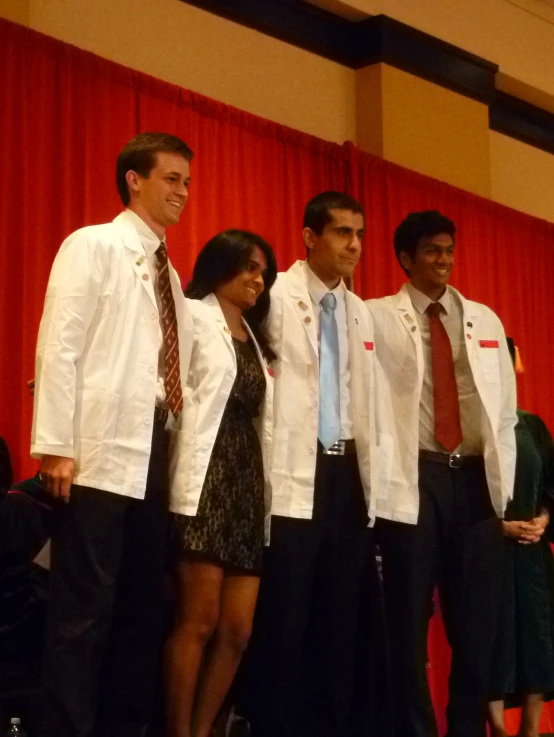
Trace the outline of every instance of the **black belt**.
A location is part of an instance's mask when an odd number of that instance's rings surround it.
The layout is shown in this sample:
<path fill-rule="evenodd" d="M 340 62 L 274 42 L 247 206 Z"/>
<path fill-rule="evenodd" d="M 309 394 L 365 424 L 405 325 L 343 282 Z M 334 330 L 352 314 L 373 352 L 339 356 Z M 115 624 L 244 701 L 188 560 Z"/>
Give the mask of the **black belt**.
<path fill-rule="evenodd" d="M 354 439 L 348 439 L 346 440 L 338 440 L 333 445 L 326 449 L 320 444 L 319 445 L 321 453 L 328 455 L 340 456 L 347 455 L 356 455 L 356 447 Z"/>
<path fill-rule="evenodd" d="M 421 460 L 433 462 L 447 465 L 451 468 L 456 469 L 467 467 L 475 466 L 483 464 L 483 456 L 471 455 L 451 454 L 438 452 L 427 450 L 419 450 L 419 459 Z"/>
<path fill-rule="evenodd" d="M 154 412 L 154 423 L 162 423 L 165 427 L 168 417 L 169 413 L 168 409 L 166 409 L 156 406 Z"/>

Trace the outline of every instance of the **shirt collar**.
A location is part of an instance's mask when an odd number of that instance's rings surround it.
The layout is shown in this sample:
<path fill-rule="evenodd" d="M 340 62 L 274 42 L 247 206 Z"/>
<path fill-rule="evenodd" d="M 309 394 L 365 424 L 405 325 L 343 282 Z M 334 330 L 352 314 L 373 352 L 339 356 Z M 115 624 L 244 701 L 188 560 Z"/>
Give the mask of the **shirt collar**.
<path fill-rule="evenodd" d="M 145 250 L 147 257 L 152 258 L 162 242 L 165 246 L 165 237 L 161 242 L 159 238 L 151 229 L 136 213 L 129 209 L 126 209 L 123 214 L 123 217 L 129 221 L 134 227 Z"/>
<path fill-rule="evenodd" d="M 335 295 L 336 299 L 344 299 L 344 292 L 346 288 L 342 279 L 340 280 L 338 285 L 334 289 L 330 290 L 315 274 L 310 268 L 308 263 L 306 261 L 306 269 L 307 285 L 311 300 L 315 305 L 319 305 L 323 297 L 330 292 Z"/>
<path fill-rule="evenodd" d="M 428 307 L 433 301 L 410 283 L 408 283 L 407 286 L 408 292 L 412 303 L 415 309 L 421 314 L 425 314 Z M 446 313 L 449 315 L 452 307 L 451 300 L 451 294 L 447 284 L 445 291 L 442 296 L 438 301 L 442 306 Z"/>

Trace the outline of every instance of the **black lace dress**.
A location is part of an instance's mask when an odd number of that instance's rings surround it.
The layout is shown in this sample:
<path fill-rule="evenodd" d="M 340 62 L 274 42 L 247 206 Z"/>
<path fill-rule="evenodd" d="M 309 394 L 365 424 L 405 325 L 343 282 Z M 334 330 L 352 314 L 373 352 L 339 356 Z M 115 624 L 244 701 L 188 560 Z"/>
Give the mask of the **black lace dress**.
<path fill-rule="evenodd" d="M 237 360 L 237 374 L 221 420 L 203 486 L 196 516 L 173 515 L 173 539 L 177 558 L 198 557 L 221 565 L 226 568 L 239 569 L 258 574 L 261 570 L 264 539 L 264 480 L 261 450 L 258 435 L 251 420 L 258 415 L 266 384 L 264 374 L 251 341 L 245 342 L 232 338 Z"/>

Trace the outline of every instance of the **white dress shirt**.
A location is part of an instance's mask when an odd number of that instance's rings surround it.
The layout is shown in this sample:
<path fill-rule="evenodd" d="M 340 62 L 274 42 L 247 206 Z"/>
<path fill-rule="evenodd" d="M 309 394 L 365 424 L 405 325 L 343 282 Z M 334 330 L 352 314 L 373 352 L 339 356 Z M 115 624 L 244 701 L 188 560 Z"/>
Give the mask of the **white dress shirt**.
<path fill-rule="evenodd" d="M 159 318 L 159 341 L 158 374 L 156 392 L 156 405 L 168 409 L 165 400 L 166 396 L 165 385 L 165 358 L 163 340 L 162 315 L 163 312 L 158 287 L 158 264 L 156 252 L 160 245 L 165 242 L 165 237 L 161 242 L 159 238 L 141 218 L 137 214 L 127 208 L 122 214 L 121 218 L 129 221 L 134 227 L 145 250 L 147 264 L 158 308 Z"/>
<path fill-rule="evenodd" d="M 457 300 L 455 295 L 448 286 L 439 301 L 443 308 L 440 317 L 451 343 L 460 410 L 460 419 L 463 439 L 461 444 L 452 452 L 468 455 L 481 455 L 483 451 L 483 441 L 481 429 L 482 403 L 476 388 L 467 353 L 464 336 L 463 312 L 461 303 Z M 407 287 L 414 310 L 421 336 L 425 369 L 424 371 L 419 416 L 419 449 L 448 452 L 434 437 L 434 408 L 431 343 L 428 315 L 425 310 L 434 301 L 408 283 Z"/>
<path fill-rule="evenodd" d="M 352 416 L 350 400 L 351 377 L 349 355 L 348 332 L 345 295 L 346 287 L 342 279 L 334 289 L 330 290 L 314 273 L 308 265 L 306 272 L 307 286 L 313 306 L 314 317 L 317 321 L 318 349 L 320 345 L 320 327 L 321 299 L 330 291 L 337 299 L 335 314 L 338 332 L 339 350 L 340 413 L 341 425 L 341 439 L 345 440 L 353 438 L 352 427 Z"/>

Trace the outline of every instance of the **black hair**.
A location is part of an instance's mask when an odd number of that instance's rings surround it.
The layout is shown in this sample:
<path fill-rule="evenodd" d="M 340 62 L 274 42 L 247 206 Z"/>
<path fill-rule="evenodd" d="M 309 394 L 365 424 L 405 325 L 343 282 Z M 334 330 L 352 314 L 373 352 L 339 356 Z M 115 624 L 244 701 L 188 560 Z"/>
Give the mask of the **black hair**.
<path fill-rule="evenodd" d="M 246 268 L 254 248 L 258 247 L 265 255 L 267 263 L 267 270 L 264 276 L 264 290 L 258 298 L 255 305 L 245 311 L 243 315 L 267 360 L 271 361 L 276 357 L 261 326 L 268 315 L 270 304 L 270 290 L 276 280 L 277 272 L 276 260 L 271 246 L 259 235 L 244 230 L 230 229 L 218 234 L 209 240 L 199 253 L 194 266 L 193 276 L 184 292 L 186 297 L 194 299 L 202 299 L 209 294 L 216 291 L 219 286 L 229 281 Z"/>
<path fill-rule="evenodd" d="M 394 235 L 394 248 L 397 258 L 405 273 L 410 274 L 402 265 L 399 257 L 402 252 L 407 253 L 412 261 L 415 261 L 417 248 L 422 238 L 429 238 L 444 233 L 455 238 L 456 228 L 452 220 L 435 210 L 419 212 L 412 212 L 403 220 L 397 228 Z"/>
<path fill-rule="evenodd" d="M 116 163 L 116 183 L 119 194 L 124 206 L 128 206 L 130 202 L 130 195 L 126 178 L 127 171 L 134 171 L 142 177 L 146 179 L 156 164 L 157 154 L 161 152 L 177 154 L 190 162 L 193 158 L 194 154 L 187 144 L 179 138 L 170 134 L 145 132 L 139 134 L 126 144 L 118 156 Z"/>
<path fill-rule="evenodd" d="M 514 339 L 510 337 L 506 337 L 506 340 L 511 359 L 513 365 L 515 366 L 516 354 L 515 344 Z"/>
<path fill-rule="evenodd" d="M 326 225 L 332 222 L 332 217 L 331 210 L 346 210 L 361 214 L 365 218 L 365 214 L 363 208 L 360 203 L 348 194 L 342 192 L 332 191 L 327 191 L 317 195 L 308 202 L 305 208 L 303 226 L 305 228 L 310 228 L 316 235 L 321 236 Z"/>

